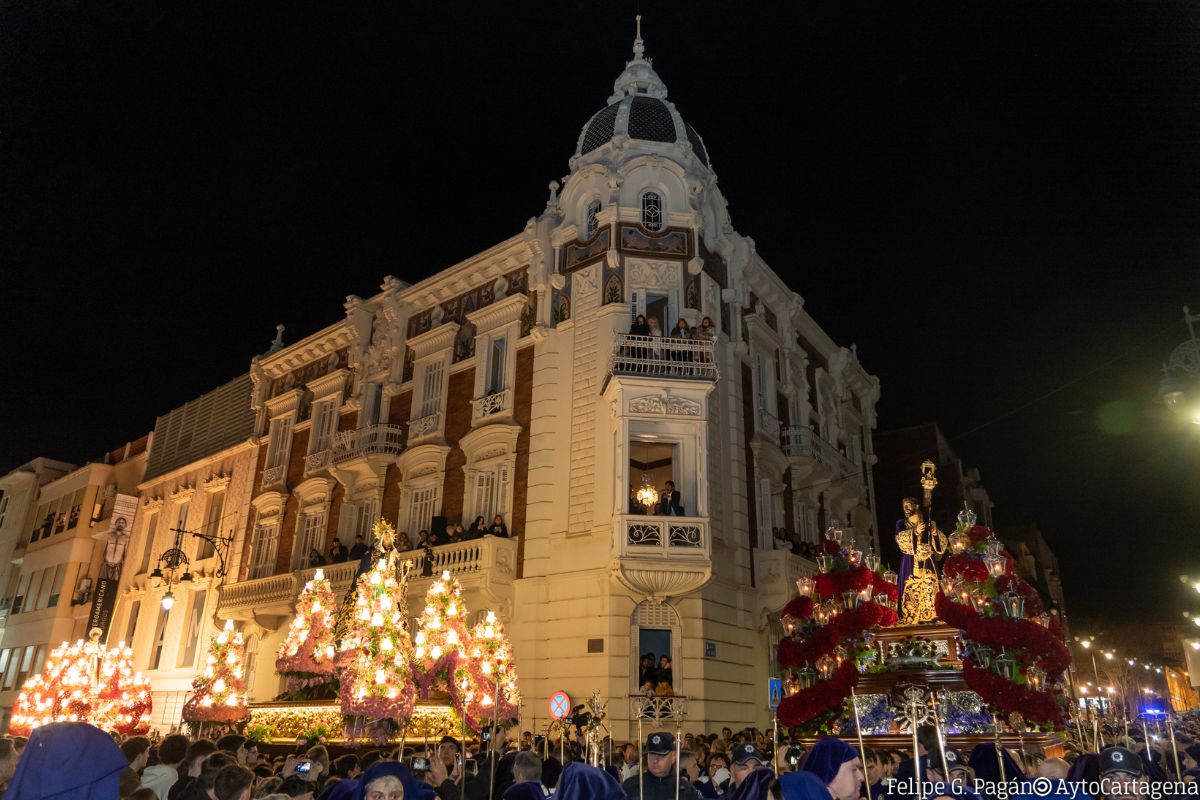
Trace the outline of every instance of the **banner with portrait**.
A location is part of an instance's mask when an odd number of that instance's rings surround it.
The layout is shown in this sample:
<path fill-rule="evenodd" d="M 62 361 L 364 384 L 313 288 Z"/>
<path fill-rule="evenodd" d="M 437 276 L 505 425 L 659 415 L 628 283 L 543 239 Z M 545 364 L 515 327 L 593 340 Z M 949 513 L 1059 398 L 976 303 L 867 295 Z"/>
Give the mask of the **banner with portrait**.
<path fill-rule="evenodd" d="M 117 594 L 123 564 L 138 509 L 138 497 L 117 493 L 109 520 L 109 526 L 104 541 L 104 549 L 99 575 L 95 585 L 87 631 L 100 630 L 102 643 L 106 641 Z"/>

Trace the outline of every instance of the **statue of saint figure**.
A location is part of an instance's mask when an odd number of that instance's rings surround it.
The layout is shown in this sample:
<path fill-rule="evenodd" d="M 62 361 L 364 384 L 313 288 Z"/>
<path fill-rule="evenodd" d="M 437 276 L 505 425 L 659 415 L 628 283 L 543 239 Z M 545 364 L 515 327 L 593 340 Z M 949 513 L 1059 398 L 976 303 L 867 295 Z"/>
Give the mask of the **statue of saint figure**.
<path fill-rule="evenodd" d="M 936 620 L 935 598 L 939 588 L 939 579 L 936 560 L 945 553 L 948 541 L 946 535 L 938 530 L 935 522 L 926 523 L 923 519 L 918 501 L 912 497 L 902 500 L 903 518 L 896 523 L 896 541 L 903 556 L 899 576 L 901 625 L 914 625 Z"/>

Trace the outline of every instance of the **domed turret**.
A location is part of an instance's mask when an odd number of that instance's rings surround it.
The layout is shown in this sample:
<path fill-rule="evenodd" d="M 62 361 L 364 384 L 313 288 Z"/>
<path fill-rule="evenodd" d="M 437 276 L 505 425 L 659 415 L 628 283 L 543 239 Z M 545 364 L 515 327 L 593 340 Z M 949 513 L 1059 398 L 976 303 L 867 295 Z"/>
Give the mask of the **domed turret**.
<path fill-rule="evenodd" d="M 645 58 L 639 17 L 633 51 L 634 57 L 614 83 L 614 91 L 607 106 L 594 114 L 582 130 L 575 153 L 576 157 L 585 157 L 610 143 L 620 144 L 629 140 L 654 143 L 682 145 L 693 153 L 705 166 L 710 166 L 706 149 L 699 134 L 683 120 L 673 104 L 666 100 L 667 88 L 653 68 L 650 60 Z"/>

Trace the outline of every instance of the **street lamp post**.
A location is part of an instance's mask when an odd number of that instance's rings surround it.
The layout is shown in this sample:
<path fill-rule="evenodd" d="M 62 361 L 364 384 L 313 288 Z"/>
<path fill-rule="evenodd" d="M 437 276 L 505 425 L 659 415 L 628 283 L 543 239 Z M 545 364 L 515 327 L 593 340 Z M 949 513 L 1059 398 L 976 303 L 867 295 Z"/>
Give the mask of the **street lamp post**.
<path fill-rule="evenodd" d="M 219 580 L 227 574 L 226 554 L 233 539 L 233 535 L 226 537 L 174 528 L 175 539 L 172 547 L 160 555 L 155 568 L 148 577 L 157 584 L 166 581 L 167 589 L 162 598 L 161 603 L 164 610 L 168 611 L 173 607 L 175 600 L 172 588 L 176 584 L 189 583 L 194 579 L 190 570 L 190 560 L 182 548 L 183 536 L 187 535 L 206 542 L 211 545 L 218 560 L 218 569 L 214 576 Z M 183 572 L 176 581 L 176 575 L 181 568 Z"/>

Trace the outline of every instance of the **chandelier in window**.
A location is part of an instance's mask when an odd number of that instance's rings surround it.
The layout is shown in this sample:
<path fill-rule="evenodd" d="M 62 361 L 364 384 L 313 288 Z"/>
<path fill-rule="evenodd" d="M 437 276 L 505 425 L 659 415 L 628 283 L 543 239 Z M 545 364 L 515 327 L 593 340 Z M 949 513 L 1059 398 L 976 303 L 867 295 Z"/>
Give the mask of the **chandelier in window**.
<path fill-rule="evenodd" d="M 638 501 L 649 510 L 659 499 L 659 494 L 651 484 L 649 475 L 643 471 L 642 480 L 642 484 L 638 489 L 635 496 Z"/>

